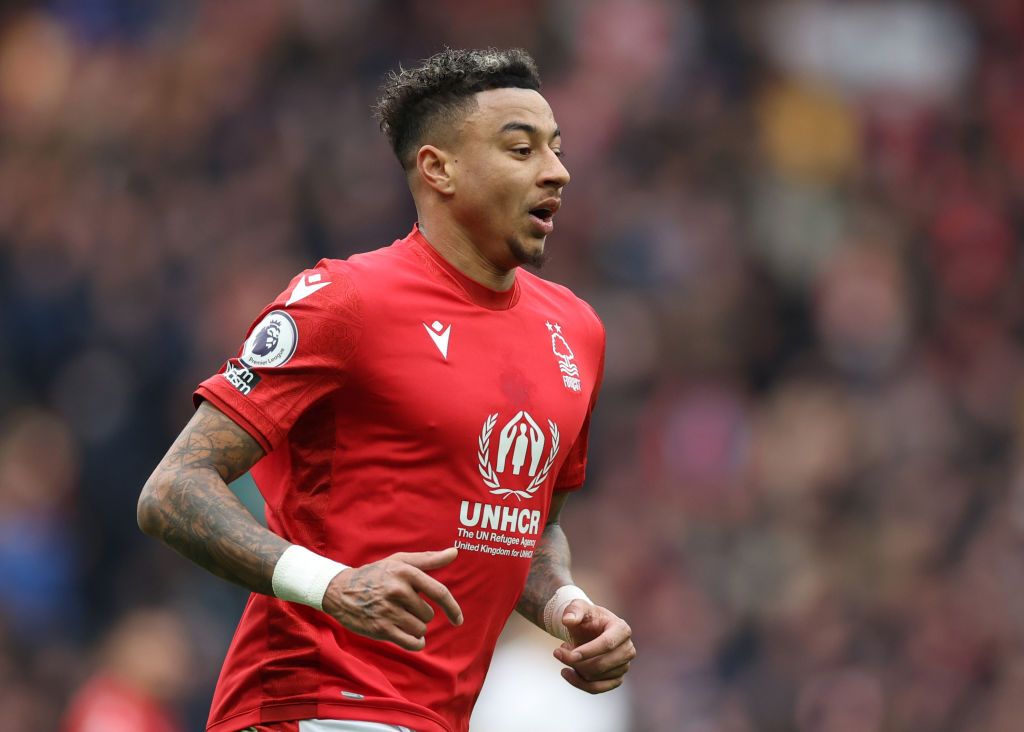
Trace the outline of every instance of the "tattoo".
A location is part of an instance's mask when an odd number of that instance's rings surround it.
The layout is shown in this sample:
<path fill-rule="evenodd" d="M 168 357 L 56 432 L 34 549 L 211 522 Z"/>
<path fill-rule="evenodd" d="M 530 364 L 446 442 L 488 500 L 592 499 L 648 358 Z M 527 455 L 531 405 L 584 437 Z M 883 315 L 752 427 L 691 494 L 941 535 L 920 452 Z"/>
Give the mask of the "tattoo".
<path fill-rule="evenodd" d="M 544 608 L 557 589 L 565 584 L 573 584 L 570 568 L 571 562 L 571 555 L 568 541 L 563 530 L 557 521 L 559 512 L 568 494 L 556 494 L 553 499 L 549 520 L 545 527 L 534 554 L 525 587 L 516 608 L 519 613 L 539 627 L 544 628 L 543 617 Z"/>
<path fill-rule="evenodd" d="M 203 402 L 192 419 L 173 444 L 144 487 L 139 501 L 138 514 L 140 527 L 212 573 L 256 592 L 272 594 L 271 580 L 274 566 L 289 544 L 259 524 L 228 487 L 227 483 L 239 477 L 263 456 L 263 450 L 251 436 L 208 402 Z"/>

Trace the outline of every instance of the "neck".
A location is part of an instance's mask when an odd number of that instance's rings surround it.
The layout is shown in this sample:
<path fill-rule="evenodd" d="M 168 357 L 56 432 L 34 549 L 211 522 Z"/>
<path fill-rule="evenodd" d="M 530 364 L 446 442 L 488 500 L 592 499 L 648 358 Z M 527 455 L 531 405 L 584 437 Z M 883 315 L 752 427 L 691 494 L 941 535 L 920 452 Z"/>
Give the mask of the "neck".
<path fill-rule="evenodd" d="M 480 248 L 465 231 L 449 220 L 420 217 L 419 229 L 430 244 L 442 257 L 462 273 L 476 282 L 494 291 L 505 292 L 515 284 L 516 268 L 504 269 L 496 265 L 484 255 Z"/>

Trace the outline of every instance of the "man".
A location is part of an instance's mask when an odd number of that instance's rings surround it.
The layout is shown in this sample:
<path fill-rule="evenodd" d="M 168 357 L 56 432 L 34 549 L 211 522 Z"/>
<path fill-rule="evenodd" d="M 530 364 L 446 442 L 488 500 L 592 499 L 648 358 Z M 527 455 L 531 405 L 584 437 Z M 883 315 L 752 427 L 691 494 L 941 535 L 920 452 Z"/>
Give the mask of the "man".
<path fill-rule="evenodd" d="M 517 269 L 523 263 L 539 264 L 569 175 L 560 160 L 561 139 L 532 60 L 524 51 L 446 51 L 388 79 L 378 109 L 381 125 L 406 172 L 419 222 L 403 241 L 344 261 L 326 260 L 299 275 L 258 318 L 239 354 L 196 391 L 197 411 L 148 481 L 139 500 L 139 526 L 208 570 L 253 590 L 217 685 L 208 730 L 222 732 L 246 729 L 311 732 L 410 729 L 416 732 L 465 732 L 499 633 L 512 609 L 565 641 L 556 651 L 566 682 L 594 694 L 618 687 L 635 654 L 628 625 L 590 600 L 572 583 L 568 544 L 557 519 L 569 493 L 583 484 L 589 423 L 603 368 L 604 330 L 594 312 L 567 290 Z M 226 485 L 250 468 L 266 500 L 268 531 L 255 522 Z"/>
<path fill-rule="evenodd" d="M 168 710 L 170 703 L 182 695 L 189 683 L 189 640 L 184 625 L 176 615 L 167 610 L 137 609 L 118 621 L 103 642 L 96 671 L 74 695 L 61 725 L 61 732 L 180 732 L 184 729 Z"/>

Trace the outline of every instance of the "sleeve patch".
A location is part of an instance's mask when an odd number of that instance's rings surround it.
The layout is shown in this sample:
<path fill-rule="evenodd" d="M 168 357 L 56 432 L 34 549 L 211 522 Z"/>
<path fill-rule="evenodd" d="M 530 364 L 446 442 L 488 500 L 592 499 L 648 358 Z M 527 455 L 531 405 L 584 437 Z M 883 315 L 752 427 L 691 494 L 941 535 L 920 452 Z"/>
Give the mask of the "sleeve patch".
<path fill-rule="evenodd" d="M 282 310 L 274 310 L 266 315 L 255 327 L 246 342 L 240 360 L 248 368 L 264 367 L 278 367 L 287 363 L 294 355 L 298 341 L 298 328 L 292 317 Z"/>

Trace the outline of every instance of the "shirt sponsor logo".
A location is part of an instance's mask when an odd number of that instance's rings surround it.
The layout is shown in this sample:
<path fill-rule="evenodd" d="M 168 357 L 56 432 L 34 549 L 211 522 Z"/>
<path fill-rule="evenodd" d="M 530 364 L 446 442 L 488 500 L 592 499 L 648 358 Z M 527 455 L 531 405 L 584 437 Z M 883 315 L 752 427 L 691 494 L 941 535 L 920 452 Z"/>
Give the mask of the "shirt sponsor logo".
<path fill-rule="evenodd" d="M 456 547 L 461 550 L 501 557 L 530 559 L 533 555 L 540 530 L 541 510 L 521 508 L 510 505 L 497 505 L 463 500 L 460 507 L 460 525 L 457 530 Z"/>
<path fill-rule="evenodd" d="M 233 387 L 247 397 L 254 387 L 260 382 L 261 378 L 242 362 L 229 360 L 225 366 L 225 370 L 222 374 Z"/>
<path fill-rule="evenodd" d="M 298 340 L 298 330 L 295 322 L 289 314 L 281 310 L 275 310 L 266 315 L 254 329 L 245 344 L 240 360 L 247 368 L 264 367 L 279 367 L 288 362 L 295 352 Z"/>
<path fill-rule="evenodd" d="M 492 435 L 498 420 L 498 413 L 491 414 L 485 419 L 478 441 L 478 472 L 491 493 L 506 499 L 510 496 L 515 496 L 517 500 L 529 499 L 535 494 L 548 477 L 559 450 L 560 435 L 557 425 L 551 420 L 547 420 L 548 430 L 547 434 L 527 412 L 521 410 L 502 426 L 498 434 L 496 456 L 492 462 L 491 449 Z M 544 455 L 546 443 L 549 447 L 546 459 Z"/>
<path fill-rule="evenodd" d="M 545 322 L 546 326 L 551 335 L 552 351 L 557 358 L 564 386 L 572 391 L 581 392 L 581 383 L 578 366 L 573 362 L 575 357 L 573 351 L 562 334 L 562 328 L 559 323 Z"/>

